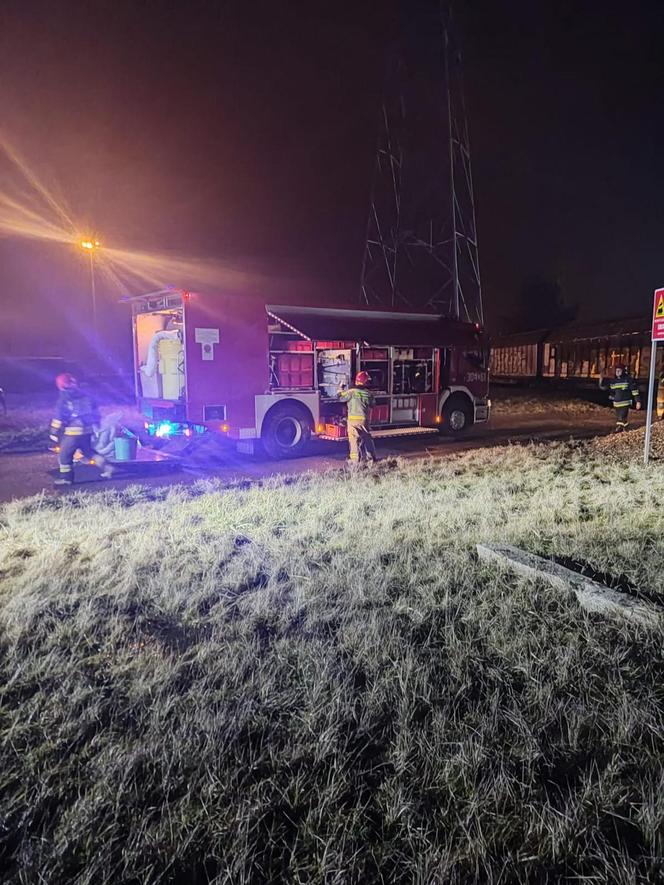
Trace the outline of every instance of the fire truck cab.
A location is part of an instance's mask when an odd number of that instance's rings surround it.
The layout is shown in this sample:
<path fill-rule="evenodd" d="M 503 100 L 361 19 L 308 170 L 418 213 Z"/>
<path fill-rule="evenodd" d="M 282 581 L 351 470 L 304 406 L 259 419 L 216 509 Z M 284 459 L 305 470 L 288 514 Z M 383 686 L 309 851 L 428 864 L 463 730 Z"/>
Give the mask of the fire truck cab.
<path fill-rule="evenodd" d="M 252 452 L 258 440 L 273 459 L 302 455 L 312 437 L 336 440 L 346 437 L 345 408 L 338 398 L 339 385 L 351 386 L 358 370 L 368 370 L 376 403 L 371 417 L 374 436 L 381 437 L 445 431 L 459 433 L 489 417 L 487 350 L 486 339 L 478 326 L 427 313 L 272 303 L 264 299 L 227 294 L 209 295 L 169 289 L 125 299 L 132 305 L 136 393 L 149 430 L 159 436 L 208 430 L 219 432 L 236 441 L 240 451 Z"/>

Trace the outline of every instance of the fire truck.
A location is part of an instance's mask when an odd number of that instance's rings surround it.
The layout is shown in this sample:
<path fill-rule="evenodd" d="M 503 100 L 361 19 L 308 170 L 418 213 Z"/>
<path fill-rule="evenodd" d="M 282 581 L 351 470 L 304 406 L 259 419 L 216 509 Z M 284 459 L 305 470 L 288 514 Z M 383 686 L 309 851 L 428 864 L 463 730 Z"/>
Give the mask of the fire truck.
<path fill-rule="evenodd" d="M 202 294 L 173 288 L 124 299 L 132 306 L 136 393 L 148 430 L 158 436 L 214 430 L 235 441 L 239 450 L 251 454 L 259 441 L 268 455 L 275 459 L 301 456 L 311 439 L 342 440 L 346 437 L 345 408 L 338 398 L 340 385 L 351 386 L 357 370 L 368 370 L 376 403 L 370 420 L 376 438 L 443 432 L 460 433 L 489 417 L 487 343 L 481 327 L 428 313 L 349 307 L 330 307 L 270 302 L 263 298 L 225 294 Z"/>

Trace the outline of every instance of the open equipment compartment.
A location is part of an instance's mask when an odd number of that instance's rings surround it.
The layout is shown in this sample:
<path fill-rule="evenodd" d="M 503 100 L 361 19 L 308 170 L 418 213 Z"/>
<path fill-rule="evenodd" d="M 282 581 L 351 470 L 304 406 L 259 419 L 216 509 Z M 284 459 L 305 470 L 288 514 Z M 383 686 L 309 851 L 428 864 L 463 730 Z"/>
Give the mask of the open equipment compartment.
<path fill-rule="evenodd" d="M 135 383 L 138 399 L 147 399 L 180 402 L 184 400 L 186 384 L 186 367 L 184 337 L 184 312 L 179 297 L 158 298 L 152 303 L 148 301 L 134 305 L 135 377 Z"/>

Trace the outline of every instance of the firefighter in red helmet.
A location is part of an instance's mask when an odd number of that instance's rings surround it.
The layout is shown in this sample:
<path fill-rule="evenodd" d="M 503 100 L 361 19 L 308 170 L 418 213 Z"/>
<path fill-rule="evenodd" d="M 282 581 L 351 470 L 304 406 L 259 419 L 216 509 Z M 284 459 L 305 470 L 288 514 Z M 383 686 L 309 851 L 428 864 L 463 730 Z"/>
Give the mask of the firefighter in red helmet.
<path fill-rule="evenodd" d="M 365 371 L 359 371 L 355 378 L 355 385 L 349 389 L 341 388 L 339 394 L 342 401 L 346 402 L 348 411 L 347 420 L 349 447 L 349 461 L 353 464 L 367 461 L 376 462 L 377 458 L 373 439 L 370 430 L 370 412 L 374 402 L 374 398 L 368 387 L 371 380 L 369 373 Z"/>
<path fill-rule="evenodd" d="M 637 382 L 631 377 L 627 366 L 619 363 L 615 368 L 615 378 L 607 379 L 600 375 L 599 385 L 602 390 L 609 390 L 609 399 L 612 401 L 616 417 L 616 425 L 615 432 L 622 432 L 627 430 L 629 411 L 633 402 L 637 410 L 641 409 L 640 393 Z"/>
<path fill-rule="evenodd" d="M 80 451 L 84 458 L 100 467 L 102 478 L 111 478 L 112 468 L 101 455 L 95 452 L 92 447 L 92 435 L 95 426 L 99 424 L 100 417 L 96 403 L 86 392 L 81 390 L 75 377 L 69 373 L 60 373 L 55 380 L 56 386 L 60 392 L 56 406 L 55 413 L 50 426 L 50 439 L 52 444 L 59 452 L 59 476 L 55 481 L 55 485 L 71 485 L 74 480 L 73 462 L 76 452 Z"/>

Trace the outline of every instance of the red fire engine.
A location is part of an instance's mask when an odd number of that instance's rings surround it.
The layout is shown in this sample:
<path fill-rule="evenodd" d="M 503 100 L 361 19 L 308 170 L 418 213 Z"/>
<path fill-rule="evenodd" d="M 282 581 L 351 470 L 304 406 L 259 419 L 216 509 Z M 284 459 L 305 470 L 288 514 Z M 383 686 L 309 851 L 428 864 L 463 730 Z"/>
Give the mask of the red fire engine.
<path fill-rule="evenodd" d="M 171 288 L 126 299 L 132 304 L 136 391 L 141 410 L 157 435 L 206 429 L 218 431 L 237 441 L 240 451 L 251 452 L 258 439 L 272 458 L 300 456 L 311 438 L 336 439 L 345 438 L 344 407 L 336 395 L 341 384 L 351 385 L 357 370 L 368 369 L 376 401 L 371 420 L 376 438 L 448 430 L 456 434 L 489 417 L 486 339 L 478 326 L 425 313 L 271 303 L 259 298 L 234 295 L 205 295 Z"/>

